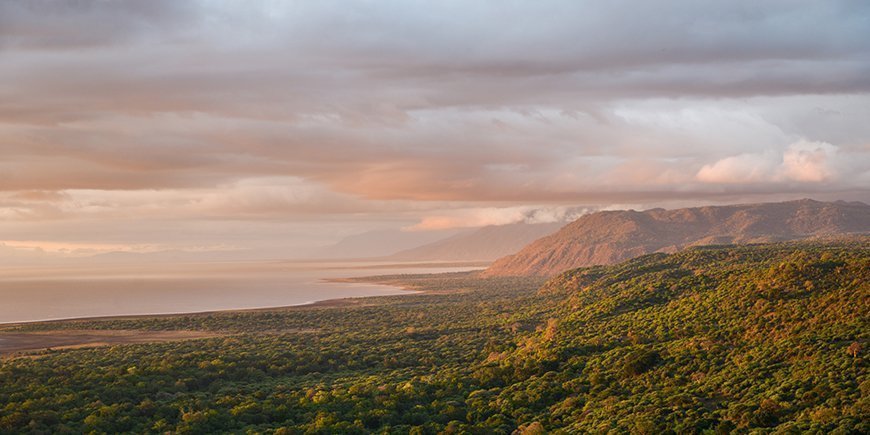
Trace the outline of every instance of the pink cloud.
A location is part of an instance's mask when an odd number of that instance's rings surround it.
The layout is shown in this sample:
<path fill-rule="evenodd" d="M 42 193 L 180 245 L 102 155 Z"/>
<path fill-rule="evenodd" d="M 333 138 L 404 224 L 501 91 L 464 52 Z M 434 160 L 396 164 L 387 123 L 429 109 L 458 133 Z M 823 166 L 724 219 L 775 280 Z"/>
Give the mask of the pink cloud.
<path fill-rule="evenodd" d="M 704 165 L 696 174 L 696 179 L 704 183 L 721 184 L 742 184 L 787 182 L 820 183 L 840 178 L 843 171 L 848 171 L 849 167 L 839 154 L 839 148 L 829 143 L 802 140 L 791 144 L 781 152 L 769 151 L 762 153 L 749 153 L 723 158 L 711 164 Z"/>

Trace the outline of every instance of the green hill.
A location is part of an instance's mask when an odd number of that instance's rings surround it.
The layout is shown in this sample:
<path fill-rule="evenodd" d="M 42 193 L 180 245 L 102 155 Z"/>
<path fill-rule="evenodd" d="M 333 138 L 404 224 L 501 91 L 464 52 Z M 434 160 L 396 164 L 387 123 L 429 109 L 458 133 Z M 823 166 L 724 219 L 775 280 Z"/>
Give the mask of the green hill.
<path fill-rule="evenodd" d="M 867 377 L 867 340 L 870 335 L 870 255 L 866 246 L 771 245 L 767 246 L 697 248 L 673 255 L 653 254 L 615 266 L 572 270 L 550 281 L 542 290 L 566 295 L 566 301 L 540 333 L 521 341 L 517 350 L 494 358 L 499 361 L 478 369 L 487 381 L 510 385 L 501 396 L 534 398 L 512 409 L 524 409 L 522 420 L 542 422 L 544 427 L 596 432 L 615 428 L 643 433 L 659 433 L 667 429 L 690 432 L 711 429 L 785 428 L 828 431 L 837 427 L 866 433 L 870 407 L 870 381 Z"/>
<path fill-rule="evenodd" d="M 531 278 L 480 278 L 468 273 L 442 275 L 378 277 L 379 281 L 401 282 L 429 293 L 362 300 L 342 306 L 125 319 L 46 323 L 4 328 L 18 333 L 68 329 L 208 330 L 226 334 L 222 338 L 56 351 L 0 362 L 0 432 L 101 432 L 398 433 L 766 433 L 870 433 L 870 380 L 867 375 L 870 331 L 870 241 L 858 238 L 855 242 L 778 244 L 692 248 L 676 254 L 652 254 L 617 265 L 575 269 L 545 283 Z"/>

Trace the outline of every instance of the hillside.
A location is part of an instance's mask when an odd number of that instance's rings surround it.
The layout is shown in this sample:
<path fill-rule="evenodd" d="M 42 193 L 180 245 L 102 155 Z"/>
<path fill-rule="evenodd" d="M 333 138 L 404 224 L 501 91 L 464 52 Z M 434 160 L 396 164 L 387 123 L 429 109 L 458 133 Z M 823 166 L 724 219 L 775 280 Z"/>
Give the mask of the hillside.
<path fill-rule="evenodd" d="M 867 433 L 870 396 L 867 349 L 870 332 L 870 246 L 866 240 L 852 244 L 821 245 L 806 242 L 742 247 L 695 247 L 674 255 L 652 254 L 617 265 L 571 270 L 548 282 L 541 292 L 565 296 L 565 301 L 536 333 L 518 342 L 517 349 L 492 355 L 476 374 L 490 385 L 511 385 L 490 397 L 491 404 L 522 397 L 511 409 L 525 409 L 526 421 L 536 421 L 547 429 L 559 428 L 569 433 L 627 432 L 638 433 L 697 433 L 705 431 L 751 433 L 752 428 L 777 428 L 776 433 L 829 432 L 837 427 L 841 433 Z"/>
<path fill-rule="evenodd" d="M 442 260 L 465 261 L 491 261 L 506 255 L 516 252 L 524 246 L 540 238 L 553 233 L 563 226 L 564 222 L 542 223 L 534 224 L 520 223 L 483 227 L 479 229 L 454 235 L 445 239 L 414 248 L 402 251 L 388 257 L 392 261 L 427 261 Z"/>
<path fill-rule="evenodd" d="M 675 252 L 686 247 L 698 245 L 761 243 L 870 232 L 870 205 L 858 202 L 820 202 L 807 199 L 787 202 L 689 208 L 672 210 L 656 209 L 644 211 L 604 211 L 584 216 L 569 224 L 556 233 L 533 242 L 515 254 L 500 259 L 484 272 L 484 276 L 515 276 L 526 275 L 551 276 L 572 268 L 594 265 L 613 264 L 642 255 L 657 252 Z"/>
<path fill-rule="evenodd" d="M 370 299 L 347 305 L 0 326 L 0 334 L 45 334 L 51 331 L 210 331 L 215 338 L 82 349 L 49 349 L 32 358 L 0 359 L 0 433 L 214 433 L 482 433 L 490 434 L 589 433 L 870 433 L 870 381 L 868 374 L 870 335 L 870 238 L 855 238 L 855 242 L 821 243 L 800 242 L 734 247 L 694 247 L 675 254 L 652 254 L 620 264 L 571 270 L 540 286 L 539 277 L 496 277 L 481 279 L 471 273 L 371 278 L 367 281 L 403 280 L 407 286 L 430 293 Z"/>

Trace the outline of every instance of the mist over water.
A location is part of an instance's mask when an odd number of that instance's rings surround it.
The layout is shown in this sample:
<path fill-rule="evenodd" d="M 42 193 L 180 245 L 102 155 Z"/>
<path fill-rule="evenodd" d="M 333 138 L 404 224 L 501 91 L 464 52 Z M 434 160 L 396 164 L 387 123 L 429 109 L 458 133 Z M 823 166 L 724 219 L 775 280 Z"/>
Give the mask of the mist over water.
<path fill-rule="evenodd" d="M 103 316 L 180 313 L 287 306 L 338 298 L 408 294 L 405 290 L 390 286 L 370 284 L 329 282 L 325 279 L 404 273 L 434 273 L 476 269 L 472 267 L 423 267 L 353 263 L 298 263 L 278 261 L 249 262 L 176 264 L 117 265 L 74 267 L 0 269 L 0 323 Z"/>

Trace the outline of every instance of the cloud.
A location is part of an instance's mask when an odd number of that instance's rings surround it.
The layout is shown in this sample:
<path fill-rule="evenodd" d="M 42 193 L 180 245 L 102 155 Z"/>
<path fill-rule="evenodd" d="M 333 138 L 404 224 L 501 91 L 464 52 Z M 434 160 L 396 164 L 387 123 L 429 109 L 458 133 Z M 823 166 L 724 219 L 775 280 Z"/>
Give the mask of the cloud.
<path fill-rule="evenodd" d="M 712 164 L 705 165 L 697 172 L 697 179 L 706 183 L 739 184 L 787 182 L 818 183 L 828 182 L 858 174 L 848 173 L 854 170 L 867 170 L 867 166 L 850 168 L 837 147 L 828 143 L 802 140 L 791 144 L 781 153 L 770 151 L 752 154 L 743 154 L 724 158 Z"/>
<path fill-rule="evenodd" d="M 532 208 L 545 217 L 567 206 L 769 199 L 815 195 L 868 200 L 870 127 L 870 6 L 860 2 L 700 2 L 677 0 L 652 3 L 555 1 L 500 3 L 454 1 L 430 2 L 259 2 L 171 1 L 125 2 L 79 1 L 0 2 L 0 216 L 5 232 L 29 233 L 31 239 L 85 237 L 116 240 L 161 238 L 208 244 L 231 233 L 281 244 L 334 236 L 342 225 L 450 227 L 529 221 Z M 293 235 L 269 238 L 267 231 Z"/>
<path fill-rule="evenodd" d="M 531 224 L 561 222 L 570 222 L 594 210 L 589 208 L 572 206 L 520 206 L 518 207 L 494 207 L 452 210 L 448 213 L 423 217 L 420 222 L 405 228 L 409 231 L 424 231 L 496 225 L 502 225 L 518 223 L 526 223 Z"/>
<path fill-rule="evenodd" d="M 155 0 L 144 2 L 107 2 L 96 0 L 88 0 L 62 3 L 42 0 L 23 2 L 0 2 L 0 47 L 5 48 L 49 50 L 54 49 L 90 48 L 128 43 L 138 38 L 144 38 L 165 32 L 182 28 L 193 21 L 197 13 L 190 2 L 178 2 L 170 0 Z"/>
<path fill-rule="evenodd" d="M 54 191 L 0 192 L 0 221 L 24 221 L 35 222 L 62 219 L 176 219 L 224 219 L 247 220 L 270 219 L 306 219 L 324 215 L 357 215 L 378 212 L 403 212 L 406 208 L 389 202 L 364 200 L 350 195 L 335 192 L 320 184 L 293 177 L 261 177 L 244 179 L 210 188 L 141 190 L 117 190 L 73 189 Z"/>
<path fill-rule="evenodd" d="M 838 169 L 843 169 L 839 162 L 838 147 L 827 143 L 802 141 L 790 145 L 783 155 L 781 178 L 803 182 L 823 182 L 849 175 L 839 173 Z"/>
<path fill-rule="evenodd" d="M 779 2 L 762 4 L 750 1 L 701 6 L 684 0 L 645 5 L 614 2 L 597 4 L 557 1 L 505 5 L 432 2 L 249 2 L 244 5 L 216 2 L 83 2 L 68 4 L 52 2 L 3 2 L 0 40 L 7 43 L 0 80 L 15 85 L 2 88 L 0 114 L 21 122 L 59 122 L 97 118 L 113 114 L 207 113 L 227 117 L 282 120 L 324 117 L 348 123 L 401 125 L 421 110 L 552 107 L 569 111 L 626 98 L 690 98 L 866 92 L 870 87 L 866 22 L 870 8 L 854 3 Z M 805 32 L 805 22 L 815 22 L 816 32 Z"/>
<path fill-rule="evenodd" d="M 778 169 L 777 157 L 773 152 L 758 154 L 743 154 L 727 157 L 709 165 L 704 165 L 697 174 L 698 180 L 708 183 L 737 184 L 745 184 L 772 181 Z"/>

